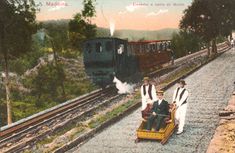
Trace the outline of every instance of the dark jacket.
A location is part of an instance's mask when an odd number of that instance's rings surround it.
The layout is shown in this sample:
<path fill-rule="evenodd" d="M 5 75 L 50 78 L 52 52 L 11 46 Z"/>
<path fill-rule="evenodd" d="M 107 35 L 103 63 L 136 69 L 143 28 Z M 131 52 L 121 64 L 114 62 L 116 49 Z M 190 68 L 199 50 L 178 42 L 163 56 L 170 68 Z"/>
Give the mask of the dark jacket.
<path fill-rule="evenodd" d="M 168 102 L 163 99 L 160 105 L 158 104 L 158 100 L 153 103 L 152 112 L 155 112 L 157 114 L 161 114 L 168 115 L 169 113 L 169 106 Z"/>

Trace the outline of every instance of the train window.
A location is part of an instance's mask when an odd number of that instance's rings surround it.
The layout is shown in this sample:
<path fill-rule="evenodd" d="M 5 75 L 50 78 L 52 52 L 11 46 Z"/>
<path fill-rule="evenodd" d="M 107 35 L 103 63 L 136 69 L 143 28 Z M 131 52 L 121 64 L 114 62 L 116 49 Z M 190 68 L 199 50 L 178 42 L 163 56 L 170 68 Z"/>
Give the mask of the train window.
<path fill-rule="evenodd" d="M 158 43 L 156 43 L 155 45 L 155 49 L 157 52 L 158 48 Z"/>
<path fill-rule="evenodd" d="M 155 48 L 154 44 L 151 44 L 151 50 L 154 51 L 155 49 Z"/>
<path fill-rule="evenodd" d="M 141 54 L 142 51 L 142 47 L 140 43 L 139 45 L 139 51 Z"/>
<path fill-rule="evenodd" d="M 165 49 L 165 43 L 162 43 L 162 51 L 166 50 Z"/>
<path fill-rule="evenodd" d="M 129 45 L 127 47 L 127 56 L 130 56 L 131 55 L 133 51 L 133 47 Z"/>
<path fill-rule="evenodd" d="M 108 51 L 112 51 L 113 49 L 113 43 L 111 41 L 107 41 L 105 45 L 106 50 Z"/>
<path fill-rule="evenodd" d="M 168 49 L 171 49 L 171 42 L 169 40 L 168 45 Z"/>
<path fill-rule="evenodd" d="M 141 52 L 143 51 L 143 47 L 142 44 L 139 44 L 140 53 Z"/>
<path fill-rule="evenodd" d="M 166 42 L 166 49 L 169 49 L 169 44 L 170 43 Z"/>
<path fill-rule="evenodd" d="M 159 48 L 160 51 L 164 50 L 163 49 L 163 45 L 164 44 L 160 43 Z"/>
<path fill-rule="evenodd" d="M 118 54 L 122 54 L 124 51 L 124 44 L 119 44 L 117 51 Z"/>
<path fill-rule="evenodd" d="M 147 48 L 147 52 L 151 52 L 151 44 L 147 44 L 146 46 Z"/>
<path fill-rule="evenodd" d="M 153 44 L 151 44 L 151 48 L 154 53 L 155 50 L 155 45 Z"/>
<path fill-rule="evenodd" d="M 102 45 L 99 41 L 97 44 L 96 42 L 96 52 L 102 52 Z"/>
<path fill-rule="evenodd" d="M 89 53 L 91 53 L 92 50 L 91 45 L 92 44 L 88 43 L 86 45 L 86 51 Z"/>
<path fill-rule="evenodd" d="M 148 44 L 147 47 L 148 52 L 151 52 L 152 48 L 151 49 L 151 44 Z"/>
<path fill-rule="evenodd" d="M 164 49 L 166 52 L 167 48 L 167 43 L 165 41 L 164 45 Z"/>
<path fill-rule="evenodd" d="M 135 53 L 135 47 L 132 45 L 130 45 L 131 49 L 131 53 Z"/>
<path fill-rule="evenodd" d="M 137 45 L 133 45 L 134 51 L 136 54 L 139 50 Z"/>
<path fill-rule="evenodd" d="M 142 48 L 140 44 L 138 44 L 138 49 L 139 53 L 142 53 Z"/>
<path fill-rule="evenodd" d="M 146 52 L 147 52 L 147 45 L 145 43 L 143 46 L 143 51 Z"/>

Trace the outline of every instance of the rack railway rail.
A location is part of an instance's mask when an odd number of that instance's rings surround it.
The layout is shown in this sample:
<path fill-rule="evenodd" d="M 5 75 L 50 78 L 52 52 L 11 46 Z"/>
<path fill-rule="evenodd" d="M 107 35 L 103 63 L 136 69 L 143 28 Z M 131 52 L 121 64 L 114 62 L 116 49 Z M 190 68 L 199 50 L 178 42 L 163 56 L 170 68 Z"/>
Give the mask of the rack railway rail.
<path fill-rule="evenodd" d="M 50 127 L 52 125 L 58 124 L 66 119 L 66 116 L 70 116 L 74 113 L 78 112 L 78 110 L 82 111 L 84 107 L 90 107 L 95 104 L 105 99 L 112 99 L 118 98 L 116 90 L 113 86 L 109 86 L 104 89 L 99 89 L 92 92 L 71 100 L 47 110 L 36 114 L 25 119 L 19 121 L 9 126 L 5 126 L 0 128 L 0 150 L 4 147 L 8 147 L 8 145 L 21 140 L 24 137 L 31 135 L 35 135 L 39 131 L 46 127 Z M 196 58 L 200 56 L 206 56 L 207 49 L 197 52 L 181 58 L 175 60 L 176 66 L 179 66 L 186 61 Z M 20 149 L 25 147 L 31 143 L 37 141 L 36 139 L 33 139 L 28 142 L 24 144 L 8 150 L 8 152 L 16 152 L 23 151 Z M 175 70 L 171 68 L 167 70 L 163 68 L 163 70 L 152 72 L 150 76 L 162 75 L 169 72 Z M 222 51 L 227 48 L 226 43 L 222 43 L 218 45 L 218 51 Z M 88 109 L 87 113 L 89 113 Z"/>
<path fill-rule="evenodd" d="M 104 89 L 99 89 L 90 93 L 69 101 L 65 102 L 65 103 L 34 115 L 13 124 L 9 126 L 2 127 L 0 133 L 1 138 L 0 141 L 0 148 L 4 147 L 10 143 L 18 141 L 22 138 L 29 135 L 37 133 L 41 128 L 44 128 L 54 123 L 57 124 L 57 121 L 61 122 L 66 119 L 67 116 L 71 116 L 71 113 L 75 113 L 76 111 L 80 109 L 84 109 L 84 107 L 90 107 L 90 105 L 95 103 L 96 102 L 100 102 L 100 100 L 115 96 L 116 94 L 116 89 L 112 86 L 110 86 Z"/>

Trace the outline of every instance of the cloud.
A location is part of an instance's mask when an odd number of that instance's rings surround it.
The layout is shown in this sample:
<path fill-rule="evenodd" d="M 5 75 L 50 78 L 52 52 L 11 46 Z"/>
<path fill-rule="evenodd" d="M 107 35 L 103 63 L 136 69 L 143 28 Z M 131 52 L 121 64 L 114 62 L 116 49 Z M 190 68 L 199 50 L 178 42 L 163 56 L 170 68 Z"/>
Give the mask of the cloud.
<path fill-rule="evenodd" d="M 145 6 L 130 4 L 124 8 L 127 9 L 123 11 L 119 11 L 118 14 L 121 15 L 134 12 L 135 11 L 138 9 L 145 7 Z"/>
<path fill-rule="evenodd" d="M 126 11 L 119 11 L 118 13 L 119 15 L 126 14 L 128 12 Z"/>
<path fill-rule="evenodd" d="M 132 4 L 131 4 L 127 6 L 126 5 L 126 10 L 129 12 L 134 12 L 135 10 L 140 8 L 144 6 L 140 6 L 136 5 L 136 6 Z"/>
<path fill-rule="evenodd" d="M 55 5 L 54 3 L 54 7 L 49 8 L 48 11 L 56 11 L 61 9 L 65 7 L 67 4 L 65 1 L 61 1 L 57 2 Z"/>
<path fill-rule="evenodd" d="M 155 16 L 166 13 L 170 10 L 166 9 L 163 9 L 165 10 L 160 9 L 158 12 L 151 12 L 146 15 L 147 16 Z"/>

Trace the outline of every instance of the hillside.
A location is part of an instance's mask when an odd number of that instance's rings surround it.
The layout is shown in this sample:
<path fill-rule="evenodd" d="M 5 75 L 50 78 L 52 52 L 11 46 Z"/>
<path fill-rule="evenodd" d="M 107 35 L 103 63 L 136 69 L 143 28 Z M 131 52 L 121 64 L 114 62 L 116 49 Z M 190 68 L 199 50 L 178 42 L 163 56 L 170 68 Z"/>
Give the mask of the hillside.
<path fill-rule="evenodd" d="M 175 33 L 179 32 L 179 30 L 177 29 L 166 28 L 166 29 L 157 30 L 153 31 L 143 30 L 130 30 L 126 29 L 120 30 L 116 30 L 114 33 L 114 37 L 116 37 L 131 40 L 144 40 L 142 39 L 149 40 L 155 40 L 170 39 L 172 38 L 172 34 Z M 110 34 L 109 29 L 105 28 L 99 28 L 98 26 L 97 31 L 97 37 L 105 37 L 110 36 Z"/>
<path fill-rule="evenodd" d="M 114 33 L 114 37 L 116 37 L 131 40 L 144 40 L 142 39 L 149 40 L 170 39 L 172 38 L 172 34 L 175 33 L 179 32 L 179 29 L 170 28 L 166 28 L 164 29 L 156 30 L 152 31 L 148 30 L 136 30 L 126 29 L 116 30 Z M 97 37 L 108 37 L 110 36 L 110 32 L 109 28 L 97 27 Z M 62 20 L 53 20 L 43 21 L 43 23 L 48 24 L 61 24 L 61 26 L 67 27 L 68 25 L 69 20 L 64 19 Z"/>
<path fill-rule="evenodd" d="M 28 69 L 22 74 L 20 74 L 15 71 L 15 67 L 11 69 L 10 75 L 11 87 L 11 98 L 13 113 L 13 122 L 18 120 L 29 116 L 38 112 L 54 106 L 89 92 L 97 88 L 94 84 L 92 84 L 85 72 L 84 67 L 83 61 L 82 57 L 72 58 L 58 57 L 58 62 L 61 68 L 62 72 L 58 73 L 54 64 L 54 59 L 52 54 L 46 54 L 38 59 L 35 66 Z M 1 125 L 6 125 L 6 106 L 4 105 L 5 93 L 4 82 L 0 78 L 0 111 L 0 115 Z M 65 94 L 62 93 L 61 85 L 61 81 L 63 81 L 63 85 L 65 92 Z M 27 60 L 25 59 L 21 59 L 17 63 Z M 0 74 L 5 74 L 5 73 L 0 70 Z"/>

